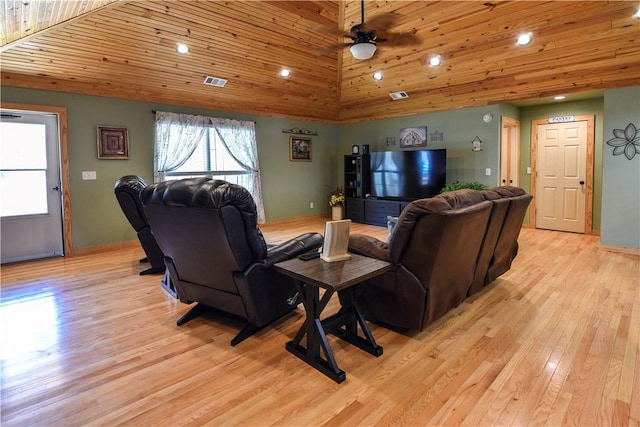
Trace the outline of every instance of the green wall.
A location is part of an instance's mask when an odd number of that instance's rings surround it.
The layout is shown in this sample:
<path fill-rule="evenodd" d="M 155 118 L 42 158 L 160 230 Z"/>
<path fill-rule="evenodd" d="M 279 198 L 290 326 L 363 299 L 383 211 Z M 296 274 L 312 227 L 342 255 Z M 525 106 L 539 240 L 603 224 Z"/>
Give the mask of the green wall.
<path fill-rule="evenodd" d="M 339 130 L 339 154 L 349 154 L 353 145 L 369 144 L 372 151 L 399 150 L 399 134 L 401 128 L 427 126 L 427 149 L 447 149 L 447 182 L 462 181 L 477 181 L 491 187 L 498 185 L 499 175 L 499 156 L 500 110 L 498 105 L 491 106 L 478 107 L 421 114 L 412 116 L 393 118 L 342 125 Z M 471 142 L 477 135 L 482 142 L 482 151 L 473 153 Z M 444 133 L 442 142 L 432 142 L 431 134 L 437 131 Z M 488 123 L 483 122 L 482 118 L 485 113 L 491 113 L 494 117 L 492 122 Z M 343 164 L 341 161 L 336 165 L 339 176 L 343 174 Z M 395 145 L 387 146 L 385 140 L 389 137 L 395 138 Z M 487 168 L 491 168 L 491 176 L 484 175 Z"/>
<path fill-rule="evenodd" d="M 191 108 L 59 92 L 2 87 L 2 101 L 7 102 L 66 107 L 68 114 L 68 145 L 73 243 L 75 249 L 137 239 L 135 233 L 124 216 L 113 194 L 114 182 L 122 176 L 129 174 L 141 175 L 148 183 L 153 181 L 153 145 L 154 117 L 152 110 L 167 111 L 255 121 L 267 221 L 291 217 L 314 215 L 329 215 L 328 187 L 338 186 L 335 170 L 338 126 L 303 121 Z M 126 127 L 129 135 L 130 155 L 128 160 L 97 160 L 96 127 L 99 125 Z M 282 129 L 304 128 L 318 132 L 318 136 L 312 136 L 312 162 L 289 162 L 289 134 L 283 133 Z M 97 180 L 84 182 L 81 178 L 83 171 L 97 171 Z M 312 201 L 315 208 L 309 208 Z"/>
<path fill-rule="evenodd" d="M 640 248 L 640 153 L 636 153 L 630 161 L 625 155 L 613 155 L 614 146 L 608 146 L 605 141 L 603 161 L 603 182 L 601 242 L 606 245 L 630 248 Z M 618 89 L 605 92 L 604 107 L 607 113 L 604 122 L 604 141 L 615 138 L 614 129 L 620 134 L 631 124 L 640 130 L 640 86 L 635 87 Z M 639 136 L 635 134 L 635 142 L 637 145 Z M 632 134 L 630 139 L 634 139 Z"/>
<path fill-rule="evenodd" d="M 632 161 L 611 158 L 611 147 L 603 146 L 603 136 L 610 138 L 614 127 L 626 126 L 639 111 L 625 107 L 638 102 L 638 87 L 605 92 L 605 101 L 599 99 L 522 108 L 507 104 L 453 110 L 341 125 L 334 125 L 305 121 L 182 107 L 85 95 L 7 87 L 2 87 L 2 101 L 8 102 L 66 107 L 68 111 L 68 125 L 72 222 L 74 248 L 81 248 L 136 239 L 135 234 L 124 217 L 113 195 L 113 183 L 125 174 L 138 174 L 151 183 L 153 175 L 153 110 L 158 110 L 255 121 L 267 221 L 303 216 L 329 213 L 328 198 L 329 189 L 343 184 L 343 155 L 351 153 L 351 146 L 369 144 L 371 152 L 398 148 L 399 130 L 406 127 L 427 126 L 428 141 L 427 148 L 446 148 L 448 152 L 448 181 L 478 181 L 490 186 L 498 186 L 500 115 L 511 117 L 521 121 L 521 186 L 529 191 L 530 180 L 525 169 L 531 164 L 530 121 L 550 116 L 591 114 L 596 115 L 594 181 L 594 229 L 598 230 L 605 221 L 601 213 L 611 215 L 606 234 L 608 245 L 634 247 L 635 238 L 629 243 L 627 229 L 621 220 L 637 219 L 639 208 L 625 197 L 630 189 L 638 194 L 638 156 Z M 129 129 L 130 160 L 98 160 L 96 153 L 96 125 L 123 126 Z M 305 128 L 319 133 L 312 137 L 312 162 L 289 162 L 289 136 L 282 129 Z M 612 169 L 607 187 L 603 189 L 603 149 Z M 476 135 L 483 141 L 481 153 L 471 151 L 471 141 Z M 98 179 L 94 181 L 81 181 L 81 171 L 96 171 Z M 433 142 L 430 135 L 436 131 L 443 132 L 443 142 Z M 481 118 L 486 112 L 494 115 L 492 123 L 484 123 Z M 395 137 L 395 145 L 386 146 L 386 137 Z M 602 131 L 606 111 L 608 129 Z M 602 199 L 607 200 L 607 210 L 602 207 Z M 628 213 L 620 218 L 619 208 Z M 484 175 L 487 168 L 491 168 L 491 176 Z M 616 121 L 618 115 L 625 118 Z"/>

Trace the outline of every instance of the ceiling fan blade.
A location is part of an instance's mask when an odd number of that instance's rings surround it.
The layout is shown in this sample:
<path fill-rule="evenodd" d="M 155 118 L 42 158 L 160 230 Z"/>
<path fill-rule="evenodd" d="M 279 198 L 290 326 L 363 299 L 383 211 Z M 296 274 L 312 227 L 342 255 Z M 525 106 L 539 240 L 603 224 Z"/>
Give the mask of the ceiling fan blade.
<path fill-rule="evenodd" d="M 414 46 L 420 44 L 421 39 L 412 33 L 400 33 L 388 32 L 376 37 L 376 42 L 384 42 L 388 46 Z"/>
<path fill-rule="evenodd" d="M 361 28 L 363 32 L 368 32 L 372 31 L 379 32 L 387 31 L 397 23 L 403 16 L 394 12 L 389 12 L 378 15 L 368 19 L 368 21 L 362 24 Z"/>

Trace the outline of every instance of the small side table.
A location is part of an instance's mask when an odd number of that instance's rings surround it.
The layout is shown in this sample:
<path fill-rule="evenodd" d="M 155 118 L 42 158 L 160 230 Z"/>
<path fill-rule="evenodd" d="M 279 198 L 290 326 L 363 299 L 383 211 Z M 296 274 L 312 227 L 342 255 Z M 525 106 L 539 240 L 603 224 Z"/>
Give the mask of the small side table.
<path fill-rule="evenodd" d="M 278 263 L 273 266 L 275 270 L 295 279 L 297 288 L 303 298 L 303 302 L 306 312 L 306 319 L 294 339 L 286 344 L 286 349 L 313 367 L 339 383 L 343 382 L 346 378 L 345 372 L 339 368 L 325 335 L 331 333 L 367 352 L 377 357 L 383 353 L 383 348 L 377 344 L 365 320 L 354 301 L 354 290 L 357 284 L 383 273 L 393 268 L 393 264 L 372 258 L 352 254 L 352 259 L 328 263 L 318 258 L 306 261 L 296 258 Z M 335 291 L 340 293 L 342 306 L 338 312 L 324 320 L 320 320 L 320 315 L 330 300 Z M 300 343 L 306 334 L 306 347 Z M 324 289 L 324 294 L 320 295 L 320 288 Z M 321 356 L 321 348 L 325 356 Z"/>

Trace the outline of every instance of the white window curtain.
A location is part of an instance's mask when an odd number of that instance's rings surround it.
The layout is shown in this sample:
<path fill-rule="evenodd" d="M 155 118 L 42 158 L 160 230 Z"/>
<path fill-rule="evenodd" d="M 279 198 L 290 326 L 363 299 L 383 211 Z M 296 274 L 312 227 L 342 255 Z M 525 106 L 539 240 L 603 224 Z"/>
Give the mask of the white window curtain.
<path fill-rule="evenodd" d="M 251 172 L 250 188 L 247 188 L 253 196 L 257 209 L 258 223 L 265 224 L 265 218 L 255 131 L 255 123 L 250 121 L 242 121 L 227 119 L 222 119 L 166 112 L 156 112 L 156 139 L 154 159 L 154 182 L 160 182 L 165 180 L 165 173 L 176 169 L 186 162 L 209 129 L 214 128 L 229 153 L 244 169 Z"/>
<path fill-rule="evenodd" d="M 246 170 L 251 172 L 251 188 L 248 189 L 254 197 L 257 209 L 258 221 L 261 224 L 265 222 L 265 218 L 261 185 L 260 171 L 258 157 L 255 130 L 255 123 L 250 121 L 242 121 L 227 119 L 214 119 L 213 124 L 218 135 L 232 157 Z"/>
<path fill-rule="evenodd" d="M 160 182 L 165 180 L 165 173 L 176 169 L 186 162 L 186 160 L 190 157 L 208 129 L 210 121 L 208 117 L 157 111 L 155 118 L 155 142 L 154 165 L 154 182 Z"/>

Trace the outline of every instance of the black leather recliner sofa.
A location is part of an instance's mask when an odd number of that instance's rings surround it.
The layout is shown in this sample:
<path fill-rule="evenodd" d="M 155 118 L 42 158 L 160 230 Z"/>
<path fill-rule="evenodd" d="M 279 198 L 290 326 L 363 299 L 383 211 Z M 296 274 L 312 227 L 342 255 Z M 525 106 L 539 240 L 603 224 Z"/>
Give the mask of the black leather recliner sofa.
<path fill-rule="evenodd" d="M 202 313 L 208 307 L 220 310 L 247 320 L 247 324 L 231 342 L 234 346 L 278 318 L 291 311 L 298 305 L 299 299 L 292 279 L 274 271 L 271 266 L 276 263 L 322 246 L 323 236 L 317 233 L 307 233 L 272 247 L 268 247 L 257 225 L 257 215 L 255 203 L 249 191 L 238 185 L 209 178 L 190 178 L 173 181 L 166 181 L 148 186 L 142 191 L 141 199 L 154 234 L 165 256 L 165 262 L 180 301 L 187 304 L 199 303 L 176 322 L 181 325 Z"/>

